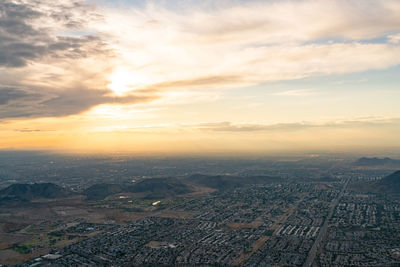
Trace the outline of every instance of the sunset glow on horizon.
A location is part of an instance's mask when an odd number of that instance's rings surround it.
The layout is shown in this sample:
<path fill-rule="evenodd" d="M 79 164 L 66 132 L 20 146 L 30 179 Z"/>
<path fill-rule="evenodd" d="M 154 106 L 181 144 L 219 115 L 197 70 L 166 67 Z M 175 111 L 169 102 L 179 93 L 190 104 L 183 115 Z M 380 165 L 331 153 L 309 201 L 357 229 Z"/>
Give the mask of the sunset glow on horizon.
<path fill-rule="evenodd" d="M 197 1 L 139 1 L 135 0 L 107 1 L 60 0 L 48 1 L 4 0 L 0 5 L 0 149 L 45 150 L 76 152 L 129 152 L 141 154 L 274 153 L 290 151 L 338 151 L 342 152 L 400 150 L 400 4 L 397 0 L 338 1 L 328 0 L 241 1 L 237 0 Z"/>

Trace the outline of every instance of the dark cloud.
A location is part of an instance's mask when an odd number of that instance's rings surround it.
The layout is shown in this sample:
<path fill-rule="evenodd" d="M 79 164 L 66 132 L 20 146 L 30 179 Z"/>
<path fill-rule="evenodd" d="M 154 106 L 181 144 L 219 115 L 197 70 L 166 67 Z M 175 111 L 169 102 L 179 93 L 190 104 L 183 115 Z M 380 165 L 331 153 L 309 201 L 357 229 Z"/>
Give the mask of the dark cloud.
<path fill-rule="evenodd" d="M 104 90 L 74 89 L 72 90 L 67 90 L 59 92 L 56 96 L 44 101 L 38 103 L 38 115 L 42 116 L 47 114 L 47 116 L 62 116 L 76 114 L 90 109 L 91 107 L 102 104 L 116 104 L 137 103 L 149 101 L 154 99 L 154 96 L 149 96 L 131 95 L 118 97 L 114 96 L 110 96 L 111 91 Z"/>
<path fill-rule="evenodd" d="M 17 88 L 11 87 L 2 87 L 4 88 L 0 88 L 0 105 L 6 105 L 12 101 L 17 101 L 23 99 L 27 100 L 30 99 L 34 99 L 39 97 L 39 95 L 22 90 Z"/>
<path fill-rule="evenodd" d="M 113 57 L 113 53 L 98 35 L 84 31 L 88 22 L 102 19 L 92 6 L 86 4 L 82 1 L 42 0 L 29 1 L 9 0 L 2 0 L 0 4 L 0 119 L 21 118 L 52 117 L 66 116 L 81 113 L 99 104 L 123 104 L 150 101 L 157 97 L 154 93 L 140 93 L 136 95 L 114 96 L 106 86 L 107 82 L 104 78 L 105 72 L 111 69 L 107 64 L 107 60 Z M 85 66 L 80 63 L 82 59 L 88 59 L 100 62 L 94 66 Z M 41 68 L 30 63 L 40 63 Z"/>
<path fill-rule="evenodd" d="M 86 57 L 91 49 L 97 50 L 92 52 L 96 52 L 103 44 L 100 39 L 89 34 L 83 36 L 69 37 L 59 37 L 52 27 L 55 25 L 60 28 L 66 30 L 77 30 L 84 27 L 87 19 L 93 17 L 99 16 L 86 5 L 79 2 L 72 2 L 68 4 L 62 4 L 55 1 L 50 6 L 50 8 L 44 8 L 50 1 L 33 1 L 29 4 L 17 1 L 4 0 L 0 2 L 0 66 L 11 67 L 21 67 L 26 65 L 31 61 L 35 61 L 47 56 L 52 57 Z"/>
<path fill-rule="evenodd" d="M 66 116 L 80 113 L 88 110 L 94 106 L 102 104 L 117 104 L 138 103 L 147 102 L 156 99 L 157 95 L 140 95 L 112 96 L 110 91 L 106 90 L 93 90 L 85 88 L 77 89 L 66 89 L 55 91 L 45 88 L 31 90 L 25 89 L 20 89 L 4 87 L 0 89 L 0 118 L 19 118 L 24 117 L 28 118 L 45 117 L 55 117 Z M 40 94 L 29 91 L 40 92 Z"/>
<path fill-rule="evenodd" d="M 25 133 L 28 132 L 51 132 L 56 130 L 49 130 L 33 129 L 24 128 L 22 129 L 14 129 L 14 131 L 19 132 Z"/>

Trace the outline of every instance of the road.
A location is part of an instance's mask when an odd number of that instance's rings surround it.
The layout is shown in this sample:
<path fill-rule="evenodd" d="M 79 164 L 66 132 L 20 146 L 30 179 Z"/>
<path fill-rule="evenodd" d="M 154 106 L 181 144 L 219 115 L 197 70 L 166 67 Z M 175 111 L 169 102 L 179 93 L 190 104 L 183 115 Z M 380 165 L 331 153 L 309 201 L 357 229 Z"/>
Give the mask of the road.
<path fill-rule="evenodd" d="M 325 220 L 323 226 L 322 226 L 318 235 L 312 247 L 309 252 L 307 259 L 303 266 L 304 267 L 311 267 L 312 263 L 313 263 L 320 245 L 321 241 L 325 238 L 331 217 L 332 217 L 336 207 L 338 204 L 349 182 L 349 180 L 347 180 L 344 184 L 342 189 L 337 198 L 332 201 L 330 207 L 330 209 L 328 215 Z"/>

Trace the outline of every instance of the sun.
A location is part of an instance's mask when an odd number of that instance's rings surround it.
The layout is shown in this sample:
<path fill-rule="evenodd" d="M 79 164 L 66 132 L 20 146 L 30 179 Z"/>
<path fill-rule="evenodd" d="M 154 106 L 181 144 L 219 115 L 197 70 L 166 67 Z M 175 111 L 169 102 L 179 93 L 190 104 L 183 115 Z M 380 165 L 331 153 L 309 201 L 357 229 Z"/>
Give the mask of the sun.
<path fill-rule="evenodd" d="M 107 87 L 112 90 L 115 94 L 121 96 L 125 95 L 134 90 L 145 85 L 145 80 L 142 75 L 138 75 L 138 73 L 137 72 L 126 69 L 121 68 L 114 71 L 109 78 L 110 82 Z"/>

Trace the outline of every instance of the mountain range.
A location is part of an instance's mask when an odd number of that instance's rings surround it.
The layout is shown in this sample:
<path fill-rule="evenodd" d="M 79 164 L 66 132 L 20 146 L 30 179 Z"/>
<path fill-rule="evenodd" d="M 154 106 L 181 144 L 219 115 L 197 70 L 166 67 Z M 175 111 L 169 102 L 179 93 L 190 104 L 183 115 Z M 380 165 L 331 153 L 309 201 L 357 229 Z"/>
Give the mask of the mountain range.
<path fill-rule="evenodd" d="M 173 178 L 152 178 L 144 179 L 133 184 L 120 184 L 102 183 L 93 185 L 82 192 L 89 201 L 106 199 L 109 196 L 121 193 L 134 193 L 144 199 L 156 199 L 167 198 L 190 193 L 195 192 L 197 188 L 202 187 L 219 190 L 226 190 L 238 187 L 255 184 L 267 184 L 275 182 L 282 182 L 282 178 L 267 176 L 253 176 L 245 177 L 221 175 L 217 175 L 213 176 L 209 175 L 196 174 L 181 179 Z M 69 190 L 52 183 L 14 184 L 4 189 L 0 190 L 0 202 L 15 201 L 29 201 L 37 199 L 51 199 L 67 197 L 73 194 Z"/>
<path fill-rule="evenodd" d="M 353 165 L 360 166 L 366 166 L 364 167 L 373 166 L 400 166 L 400 160 L 388 158 L 388 157 L 383 158 L 371 157 L 373 158 L 363 157 L 355 161 Z"/>

